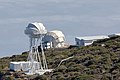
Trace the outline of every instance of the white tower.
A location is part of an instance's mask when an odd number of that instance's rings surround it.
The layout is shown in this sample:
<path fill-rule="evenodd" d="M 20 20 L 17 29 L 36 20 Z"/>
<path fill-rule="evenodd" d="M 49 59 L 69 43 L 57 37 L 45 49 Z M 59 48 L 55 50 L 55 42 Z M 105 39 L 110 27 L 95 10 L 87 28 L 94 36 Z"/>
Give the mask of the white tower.
<path fill-rule="evenodd" d="M 25 73 L 31 75 L 34 74 L 40 74 L 41 75 L 48 71 L 49 71 L 50 73 L 51 69 L 48 69 L 48 68 L 45 56 L 43 49 L 42 43 L 42 39 L 47 32 L 47 31 L 43 25 L 44 24 L 40 23 L 34 22 L 36 23 L 31 23 L 26 27 L 25 34 L 29 36 L 30 40 L 30 48 L 28 57 L 27 61 L 28 60 L 30 64 L 29 63 L 30 66 L 27 73 Z M 41 55 L 40 52 L 38 52 L 38 46 L 41 45 Z"/>

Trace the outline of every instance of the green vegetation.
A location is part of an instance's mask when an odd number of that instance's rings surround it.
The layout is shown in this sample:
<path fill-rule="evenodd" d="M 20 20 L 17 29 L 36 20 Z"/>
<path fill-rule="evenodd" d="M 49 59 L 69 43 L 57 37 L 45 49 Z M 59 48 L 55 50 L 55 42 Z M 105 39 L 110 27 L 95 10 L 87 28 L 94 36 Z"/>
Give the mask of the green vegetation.
<path fill-rule="evenodd" d="M 47 59 L 49 69 L 50 68 L 54 68 L 53 72 L 50 73 L 48 72 L 43 75 L 35 77 L 33 80 L 119 80 L 120 78 L 120 37 L 116 36 L 109 39 L 100 40 L 95 42 L 91 45 L 89 46 L 76 48 L 68 49 L 60 49 L 55 50 L 51 49 L 45 52 L 46 57 Z M 14 55 L 11 57 L 5 57 L 0 59 L 0 66 L 1 74 L 5 73 L 3 70 L 8 68 L 9 66 L 9 62 L 12 61 L 22 61 L 26 60 L 28 54 L 25 52 L 21 54 L 23 55 Z M 74 57 L 68 60 L 63 62 L 59 67 L 57 67 L 61 60 L 72 56 L 74 56 Z"/>

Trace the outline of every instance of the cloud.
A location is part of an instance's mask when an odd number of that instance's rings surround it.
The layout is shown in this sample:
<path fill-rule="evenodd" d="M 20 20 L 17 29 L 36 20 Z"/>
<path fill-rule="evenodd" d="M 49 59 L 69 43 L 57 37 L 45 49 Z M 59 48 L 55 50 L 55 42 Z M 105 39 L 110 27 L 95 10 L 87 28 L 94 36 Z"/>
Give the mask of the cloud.
<path fill-rule="evenodd" d="M 21 51 L 26 49 L 26 46 L 27 48 L 29 44 L 27 44 L 28 40 L 27 36 L 24 35 L 24 30 L 28 23 L 37 21 L 38 22 L 43 22 L 47 28 L 48 30 L 59 29 L 61 30 L 68 36 L 67 41 L 73 42 L 72 41 L 74 36 L 85 35 L 104 34 L 110 33 L 119 32 L 120 26 L 119 28 L 120 22 L 120 9 L 119 11 L 120 5 L 120 0 L 0 0 L 0 36 L 2 37 L 0 41 L 0 45 L 4 46 L 2 47 L 2 51 L 0 47 L 1 54 L 0 55 L 12 53 L 17 53 L 19 48 Z M 10 47 L 8 47 L 6 46 L 11 46 L 11 49 L 6 49 Z M 13 46 L 11 45 L 15 45 L 15 47 Z"/>

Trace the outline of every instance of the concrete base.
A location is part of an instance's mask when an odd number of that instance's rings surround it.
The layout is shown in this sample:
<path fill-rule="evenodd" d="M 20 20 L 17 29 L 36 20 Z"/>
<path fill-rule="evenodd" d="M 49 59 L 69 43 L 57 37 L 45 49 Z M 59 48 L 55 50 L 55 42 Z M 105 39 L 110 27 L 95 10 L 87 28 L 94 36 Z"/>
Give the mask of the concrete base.
<path fill-rule="evenodd" d="M 32 75 L 37 74 L 42 75 L 46 72 L 52 72 L 53 69 L 46 69 L 42 70 L 36 70 L 35 72 L 31 72 L 29 71 L 24 73 L 27 75 Z"/>

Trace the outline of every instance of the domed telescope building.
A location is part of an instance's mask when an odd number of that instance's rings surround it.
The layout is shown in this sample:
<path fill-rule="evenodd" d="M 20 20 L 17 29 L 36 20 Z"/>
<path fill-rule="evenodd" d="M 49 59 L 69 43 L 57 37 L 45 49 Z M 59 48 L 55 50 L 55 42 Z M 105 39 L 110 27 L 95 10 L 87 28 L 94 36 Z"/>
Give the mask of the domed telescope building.
<path fill-rule="evenodd" d="M 43 40 L 43 45 L 44 49 L 53 48 L 64 48 L 66 44 L 65 41 L 65 37 L 63 33 L 61 33 L 63 32 L 58 30 L 55 30 L 47 32 L 47 34 L 43 37 L 42 42 Z"/>
<path fill-rule="evenodd" d="M 49 72 L 53 71 L 50 69 L 48 69 L 47 63 L 44 52 L 42 43 L 42 39 L 47 32 L 47 31 L 43 25 L 44 24 L 40 23 L 34 22 L 36 23 L 31 23 L 26 27 L 25 34 L 29 36 L 30 42 L 30 48 L 28 58 L 29 63 L 30 61 L 30 66 L 27 72 L 25 73 L 29 75 L 34 74 L 40 74 L 41 75 L 48 71 Z M 38 46 L 41 45 L 40 49 L 41 47 L 41 54 L 38 50 Z M 39 64 L 36 65 L 33 63 L 37 62 Z"/>

